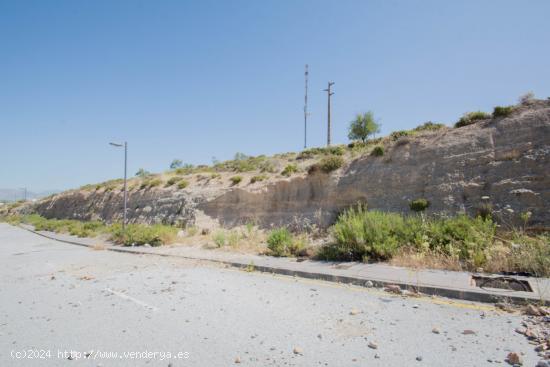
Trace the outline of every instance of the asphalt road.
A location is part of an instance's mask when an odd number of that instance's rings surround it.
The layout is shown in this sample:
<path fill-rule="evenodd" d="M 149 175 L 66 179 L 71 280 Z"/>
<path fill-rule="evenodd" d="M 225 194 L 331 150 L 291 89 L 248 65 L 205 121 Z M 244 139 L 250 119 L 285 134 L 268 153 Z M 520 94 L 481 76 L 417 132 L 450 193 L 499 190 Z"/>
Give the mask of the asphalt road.
<path fill-rule="evenodd" d="M 532 346 L 513 330 L 521 324 L 522 316 L 495 312 L 489 305 L 453 302 L 435 298 L 403 298 L 372 289 L 230 269 L 194 261 L 100 251 L 56 242 L 0 222 L 0 366 L 368 366 L 486 366 L 503 365 L 509 351 L 524 353 L 524 366 L 534 366 L 538 360 Z M 462 333 L 471 329 L 475 334 Z"/>

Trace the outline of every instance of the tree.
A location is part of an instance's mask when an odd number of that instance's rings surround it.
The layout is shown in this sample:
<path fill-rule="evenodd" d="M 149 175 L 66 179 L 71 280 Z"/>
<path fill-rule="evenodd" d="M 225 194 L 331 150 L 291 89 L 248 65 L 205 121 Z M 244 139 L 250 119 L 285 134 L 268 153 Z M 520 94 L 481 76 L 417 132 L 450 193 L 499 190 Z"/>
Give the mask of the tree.
<path fill-rule="evenodd" d="M 181 167 L 183 162 L 179 159 L 175 159 L 171 162 L 170 167 L 170 169 L 176 169 Z"/>
<path fill-rule="evenodd" d="M 141 168 L 136 172 L 135 176 L 140 177 L 146 177 L 150 175 L 150 172 L 149 172 L 142 168 Z"/>
<path fill-rule="evenodd" d="M 236 152 L 238 153 L 235 153 L 234 160 L 240 161 L 241 160 L 245 160 L 249 158 L 250 157 L 245 154 L 240 152 Z"/>
<path fill-rule="evenodd" d="M 380 124 L 376 122 L 376 121 L 371 110 L 366 113 L 362 114 L 358 114 L 355 119 L 350 123 L 349 130 L 348 138 L 351 140 L 355 140 L 359 139 L 363 142 L 365 142 L 369 136 L 374 134 L 380 132 Z"/>

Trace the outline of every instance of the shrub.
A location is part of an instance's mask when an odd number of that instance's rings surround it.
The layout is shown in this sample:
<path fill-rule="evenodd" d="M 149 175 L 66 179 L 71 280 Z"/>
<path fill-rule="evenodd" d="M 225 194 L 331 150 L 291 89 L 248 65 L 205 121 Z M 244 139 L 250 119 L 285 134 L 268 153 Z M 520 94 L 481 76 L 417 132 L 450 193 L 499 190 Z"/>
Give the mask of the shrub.
<path fill-rule="evenodd" d="M 253 171 L 259 169 L 266 164 L 267 157 L 263 155 L 255 157 L 248 156 L 237 153 L 236 155 L 236 159 L 214 164 L 214 169 L 221 171 L 246 172 Z"/>
<path fill-rule="evenodd" d="M 336 155 L 340 156 L 344 154 L 345 152 L 345 151 L 344 147 L 340 146 L 330 146 L 323 149 L 323 153 L 329 155 Z"/>
<path fill-rule="evenodd" d="M 181 176 L 174 176 L 167 180 L 166 186 L 171 186 L 177 183 L 183 179 Z"/>
<path fill-rule="evenodd" d="M 445 127 L 447 125 L 440 123 L 434 123 L 430 121 L 428 121 L 421 125 L 417 126 L 414 130 L 415 131 L 433 131 L 438 130 Z"/>
<path fill-rule="evenodd" d="M 268 247 L 271 252 L 274 256 L 293 256 L 297 255 L 303 246 L 303 241 L 297 241 L 291 233 L 285 228 L 279 228 L 273 230 L 269 233 L 267 241 Z"/>
<path fill-rule="evenodd" d="M 333 156 L 328 156 L 323 158 L 319 163 L 319 167 L 323 172 L 328 173 L 338 169 L 343 166 L 344 162 L 343 158 L 339 156 L 335 155 L 331 155 Z"/>
<path fill-rule="evenodd" d="M 276 168 L 274 163 L 273 162 L 269 160 L 265 160 L 259 164 L 259 168 L 260 172 L 265 173 L 265 172 L 270 173 L 274 173 L 276 172 Z"/>
<path fill-rule="evenodd" d="M 142 168 L 141 168 L 136 172 L 135 176 L 144 178 L 148 176 L 152 174 L 151 173 Z"/>
<path fill-rule="evenodd" d="M 235 231 L 230 231 L 228 235 L 227 236 L 227 244 L 232 247 L 237 247 L 241 239 L 241 235 L 237 231 L 233 230 Z"/>
<path fill-rule="evenodd" d="M 436 220 L 435 219 L 427 221 L 423 228 L 425 237 L 430 249 L 450 256 L 459 258 L 472 268 L 482 266 L 486 260 L 485 251 L 492 245 L 495 233 L 496 225 L 489 219 L 485 219 L 478 217 L 472 219 L 466 215 L 462 214 L 455 217 Z"/>
<path fill-rule="evenodd" d="M 393 213 L 386 213 L 378 211 L 367 211 L 366 205 L 358 205 L 357 207 L 348 209 L 339 217 L 337 221 L 331 229 L 331 232 L 336 242 L 332 249 L 332 256 L 340 260 L 364 260 L 368 259 L 383 260 L 391 258 L 396 252 L 399 247 L 406 244 L 402 241 L 408 242 L 407 234 L 410 228 L 405 222 L 403 216 Z"/>
<path fill-rule="evenodd" d="M 534 237 L 530 237 L 517 232 L 512 237 L 511 241 L 513 245 L 510 248 L 510 253 L 506 258 L 506 262 L 503 268 L 509 271 L 527 272 L 535 276 L 544 276 L 546 277 L 550 275 L 550 234 L 542 234 Z"/>
<path fill-rule="evenodd" d="M 384 150 L 382 146 L 375 146 L 371 153 L 372 156 L 383 156 L 384 154 Z"/>
<path fill-rule="evenodd" d="M 241 152 L 236 152 L 234 156 L 234 160 L 246 160 L 250 158 L 251 157 Z"/>
<path fill-rule="evenodd" d="M 141 245 L 148 244 L 152 246 L 160 246 L 160 245 L 172 242 L 177 236 L 177 228 L 165 225 L 158 224 L 149 226 L 148 225 L 134 224 L 128 224 L 124 230 L 121 224 L 118 223 L 111 226 L 109 230 L 111 234 L 111 239 L 116 243 L 128 246 L 131 245 Z"/>
<path fill-rule="evenodd" d="M 171 163 L 170 165 L 170 169 L 176 169 L 182 167 L 183 163 L 182 160 L 178 159 L 174 159 Z"/>
<path fill-rule="evenodd" d="M 256 175 L 258 176 L 254 176 L 250 179 L 250 183 L 252 184 L 258 182 L 263 181 L 268 178 L 267 177 L 266 175 Z"/>
<path fill-rule="evenodd" d="M 163 181 L 159 178 L 156 178 L 149 181 L 148 187 L 150 188 L 155 187 L 161 185 Z"/>
<path fill-rule="evenodd" d="M 296 164 L 288 164 L 283 170 L 281 173 L 283 176 L 288 177 L 297 172 L 298 170 L 298 168 Z"/>
<path fill-rule="evenodd" d="M 484 112 L 480 111 L 476 111 L 474 112 L 470 112 L 463 115 L 457 123 L 455 123 L 455 128 L 457 128 L 470 125 L 475 123 L 476 121 L 488 119 L 492 116 Z"/>
<path fill-rule="evenodd" d="M 185 175 L 190 174 L 194 172 L 194 167 L 191 165 L 187 165 L 187 164 L 183 166 L 175 169 L 174 172 L 178 175 Z"/>
<path fill-rule="evenodd" d="M 101 233 L 105 231 L 105 226 L 102 222 L 98 221 L 90 221 L 86 222 L 73 220 L 69 225 L 67 231 L 72 235 L 80 237 L 94 237 Z"/>
<path fill-rule="evenodd" d="M 179 190 L 180 189 L 185 189 L 187 186 L 188 188 L 189 182 L 185 180 L 180 180 L 182 181 L 179 181 L 177 186 Z"/>
<path fill-rule="evenodd" d="M 322 248 L 319 253 L 319 257 L 326 260 L 386 260 L 394 256 L 401 247 L 405 246 L 414 248 L 421 253 L 432 253 L 451 257 L 462 261 L 468 268 L 473 269 L 485 263 L 487 250 L 493 244 L 496 226 L 491 220 L 487 220 L 480 217 L 473 218 L 463 215 L 450 218 L 421 218 L 417 216 L 405 216 L 395 213 L 386 213 L 378 211 L 367 211 L 365 205 L 358 205 L 347 210 L 340 216 L 330 230 L 335 242 Z"/>
<path fill-rule="evenodd" d="M 186 232 L 188 236 L 192 237 L 196 235 L 198 233 L 199 229 L 197 226 L 193 225 L 192 226 L 186 227 Z"/>
<path fill-rule="evenodd" d="M 128 224 L 123 231 L 122 224 L 118 223 L 108 226 L 99 221 L 85 221 L 62 219 L 47 219 L 38 215 L 28 215 L 17 219 L 34 226 L 35 230 L 42 231 L 50 231 L 60 233 L 69 233 L 81 237 L 93 237 L 100 234 L 105 233 L 109 234 L 109 239 L 118 244 L 129 245 L 142 245 L 147 243 L 154 246 L 172 242 L 177 236 L 177 228 L 170 226 L 158 224 L 154 225 Z"/>
<path fill-rule="evenodd" d="M 210 179 L 217 179 L 221 178 L 221 174 L 217 173 L 212 173 L 210 177 Z"/>
<path fill-rule="evenodd" d="M 494 109 L 493 113 L 493 117 L 506 117 L 510 115 L 514 110 L 514 106 L 496 106 Z"/>
<path fill-rule="evenodd" d="M 354 141 L 350 143 L 346 146 L 350 149 L 362 149 L 368 146 L 369 142 L 355 141 Z"/>
<path fill-rule="evenodd" d="M 158 178 L 154 179 L 150 178 L 143 180 L 140 185 L 140 189 L 145 189 L 154 187 L 159 185 L 162 184 L 162 180 Z"/>
<path fill-rule="evenodd" d="M 296 158 L 298 160 L 302 160 L 309 159 L 313 158 L 316 154 L 310 148 L 309 150 L 305 150 L 299 153 Z"/>
<path fill-rule="evenodd" d="M 485 202 L 486 203 L 482 203 L 477 207 L 476 212 L 476 216 L 478 216 L 484 219 L 492 219 L 493 217 L 493 207 L 491 203 Z"/>
<path fill-rule="evenodd" d="M 318 155 L 343 155 L 345 152 L 345 147 L 337 145 L 339 146 L 318 147 L 310 148 L 299 153 L 296 158 L 297 160 L 306 159 L 310 159 Z"/>
<path fill-rule="evenodd" d="M 221 230 L 219 230 L 214 233 L 212 238 L 217 247 L 222 247 L 226 245 L 226 238 L 225 231 Z"/>
<path fill-rule="evenodd" d="M 430 202 L 427 199 L 421 198 L 414 200 L 410 202 L 409 206 L 411 210 L 417 212 L 421 212 L 425 210 L 430 206 Z"/>
<path fill-rule="evenodd" d="M 390 135 L 390 139 L 393 141 L 397 141 L 400 138 L 406 136 L 412 135 L 412 132 L 407 130 L 399 130 L 401 131 L 396 131 L 391 133 Z"/>
<path fill-rule="evenodd" d="M 238 185 L 242 180 L 242 176 L 234 176 L 230 178 L 230 180 L 233 186 L 234 185 Z"/>
<path fill-rule="evenodd" d="M 519 103 L 523 105 L 528 105 L 534 101 L 535 97 L 534 93 L 530 91 L 519 97 Z"/>

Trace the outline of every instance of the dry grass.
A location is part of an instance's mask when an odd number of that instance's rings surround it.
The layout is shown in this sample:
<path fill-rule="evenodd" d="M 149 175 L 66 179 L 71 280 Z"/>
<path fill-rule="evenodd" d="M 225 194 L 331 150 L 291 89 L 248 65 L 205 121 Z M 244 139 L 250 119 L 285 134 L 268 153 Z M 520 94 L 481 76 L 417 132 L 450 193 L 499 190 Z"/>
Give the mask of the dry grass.
<path fill-rule="evenodd" d="M 459 271 L 464 269 L 458 259 L 442 254 L 432 252 L 428 253 L 418 252 L 418 250 L 410 248 L 403 248 L 393 258 L 389 260 L 389 264 L 391 265 L 416 269 L 431 269 L 452 270 Z"/>
<path fill-rule="evenodd" d="M 223 251 L 231 251 L 250 254 L 265 254 L 267 249 L 266 244 L 267 235 L 265 231 L 252 224 L 247 224 L 230 229 L 218 228 L 210 228 L 205 235 L 202 228 L 196 227 L 191 227 L 186 231 L 185 236 L 181 236 L 177 238 L 175 245 L 192 246 L 198 246 L 208 249 L 215 249 Z"/>
<path fill-rule="evenodd" d="M 101 251 L 106 250 L 106 248 L 105 244 L 101 243 L 96 243 L 91 246 L 92 250 L 97 251 Z"/>

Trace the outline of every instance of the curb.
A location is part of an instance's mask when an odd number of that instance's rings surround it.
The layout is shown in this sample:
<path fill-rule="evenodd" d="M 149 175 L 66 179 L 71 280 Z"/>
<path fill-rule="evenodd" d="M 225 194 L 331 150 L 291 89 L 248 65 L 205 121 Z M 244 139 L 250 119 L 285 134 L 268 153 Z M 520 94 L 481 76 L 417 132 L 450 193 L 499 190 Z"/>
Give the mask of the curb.
<path fill-rule="evenodd" d="M 411 291 L 415 293 L 420 293 L 429 296 L 436 296 L 468 301 L 487 303 L 493 303 L 504 302 L 520 305 L 525 305 L 531 303 L 537 303 L 549 306 L 550 300 L 544 300 L 534 297 L 525 297 L 511 294 L 506 296 L 484 292 L 429 286 L 416 285 L 404 282 L 387 281 L 383 280 L 334 275 L 325 273 L 319 273 L 288 269 L 263 265 L 248 264 L 241 262 L 219 260 L 215 259 L 149 252 L 138 250 L 129 250 L 122 247 L 118 248 L 113 246 L 105 247 L 105 250 L 114 252 L 131 254 L 178 258 L 216 263 L 225 265 L 240 269 L 245 269 L 251 266 L 257 271 L 275 274 L 327 281 L 332 282 L 367 287 L 377 287 L 382 288 L 388 286 L 399 286 L 401 290 Z M 19 225 L 18 227 L 34 234 L 59 242 L 90 248 L 94 246 L 80 242 L 56 238 Z"/>

